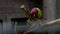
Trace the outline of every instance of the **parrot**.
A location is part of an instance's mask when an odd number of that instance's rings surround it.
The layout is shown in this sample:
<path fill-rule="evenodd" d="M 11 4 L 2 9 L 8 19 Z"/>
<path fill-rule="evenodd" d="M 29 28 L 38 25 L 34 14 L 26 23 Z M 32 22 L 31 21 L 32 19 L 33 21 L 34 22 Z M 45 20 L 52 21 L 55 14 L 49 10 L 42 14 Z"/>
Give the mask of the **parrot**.
<path fill-rule="evenodd" d="M 38 13 L 37 12 L 36 8 L 33 8 L 30 13 L 32 14 L 30 15 L 36 16 L 34 15 Z M 30 17 L 27 21 L 27 23 L 30 23 L 31 22 Z"/>
<path fill-rule="evenodd" d="M 32 15 L 37 18 L 40 19 L 41 19 L 42 15 L 42 11 L 38 8 L 32 8 L 31 13 L 30 11 L 31 15 Z M 30 18 L 26 21 L 29 23 L 31 21 Z"/>
<path fill-rule="evenodd" d="M 38 8 L 34 8 L 31 10 L 31 14 L 37 18 L 39 18 L 39 20 L 42 16 L 42 11 Z"/>

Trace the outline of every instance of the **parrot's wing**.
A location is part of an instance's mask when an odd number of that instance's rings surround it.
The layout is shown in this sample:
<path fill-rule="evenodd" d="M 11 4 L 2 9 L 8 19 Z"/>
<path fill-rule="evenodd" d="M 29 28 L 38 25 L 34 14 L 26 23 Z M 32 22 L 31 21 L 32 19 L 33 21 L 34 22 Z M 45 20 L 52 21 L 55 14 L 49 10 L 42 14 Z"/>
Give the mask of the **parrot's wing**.
<path fill-rule="evenodd" d="M 41 18 L 42 16 L 42 11 L 38 8 L 36 8 L 38 12 L 37 16 L 39 17 L 37 18 Z"/>

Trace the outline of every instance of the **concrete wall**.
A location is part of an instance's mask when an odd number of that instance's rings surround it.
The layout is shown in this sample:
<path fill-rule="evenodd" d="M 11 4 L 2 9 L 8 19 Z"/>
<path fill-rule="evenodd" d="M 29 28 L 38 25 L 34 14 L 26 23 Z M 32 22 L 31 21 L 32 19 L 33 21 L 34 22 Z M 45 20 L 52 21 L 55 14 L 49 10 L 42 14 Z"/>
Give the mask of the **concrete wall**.
<path fill-rule="evenodd" d="M 44 0 L 43 4 L 44 2 L 44 12 L 45 16 L 43 17 L 45 17 L 49 20 L 47 21 L 54 20 L 56 17 L 56 0 Z"/>
<path fill-rule="evenodd" d="M 60 0 L 56 0 L 56 4 L 57 12 L 57 16 L 55 17 L 60 18 L 60 3 L 59 5 L 60 1 Z"/>

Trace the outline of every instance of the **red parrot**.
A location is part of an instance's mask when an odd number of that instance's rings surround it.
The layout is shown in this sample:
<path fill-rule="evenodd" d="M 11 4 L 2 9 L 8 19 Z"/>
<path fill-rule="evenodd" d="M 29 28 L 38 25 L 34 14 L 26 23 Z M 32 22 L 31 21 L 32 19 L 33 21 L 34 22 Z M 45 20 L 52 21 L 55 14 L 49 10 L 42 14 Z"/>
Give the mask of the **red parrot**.
<path fill-rule="evenodd" d="M 32 15 L 37 18 L 40 19 L 41 19 L 42 15 L 42 11 L 38 8 L 32 8 L 31 12 L 31 16 Z M 30 18 L 26 21 L 29 22 L 30 22 Z"/>

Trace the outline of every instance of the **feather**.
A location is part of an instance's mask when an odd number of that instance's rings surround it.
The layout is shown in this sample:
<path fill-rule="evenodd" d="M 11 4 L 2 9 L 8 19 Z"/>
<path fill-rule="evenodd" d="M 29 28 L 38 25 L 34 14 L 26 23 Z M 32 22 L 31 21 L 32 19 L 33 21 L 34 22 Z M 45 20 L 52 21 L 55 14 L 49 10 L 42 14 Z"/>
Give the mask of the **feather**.
<path fill-rule="evenodd" d="M 38 12 L 37 14 L 38 18 L 41 18 L 42 16 L 42 11 L 38 8 L 36 8 Z"/>

